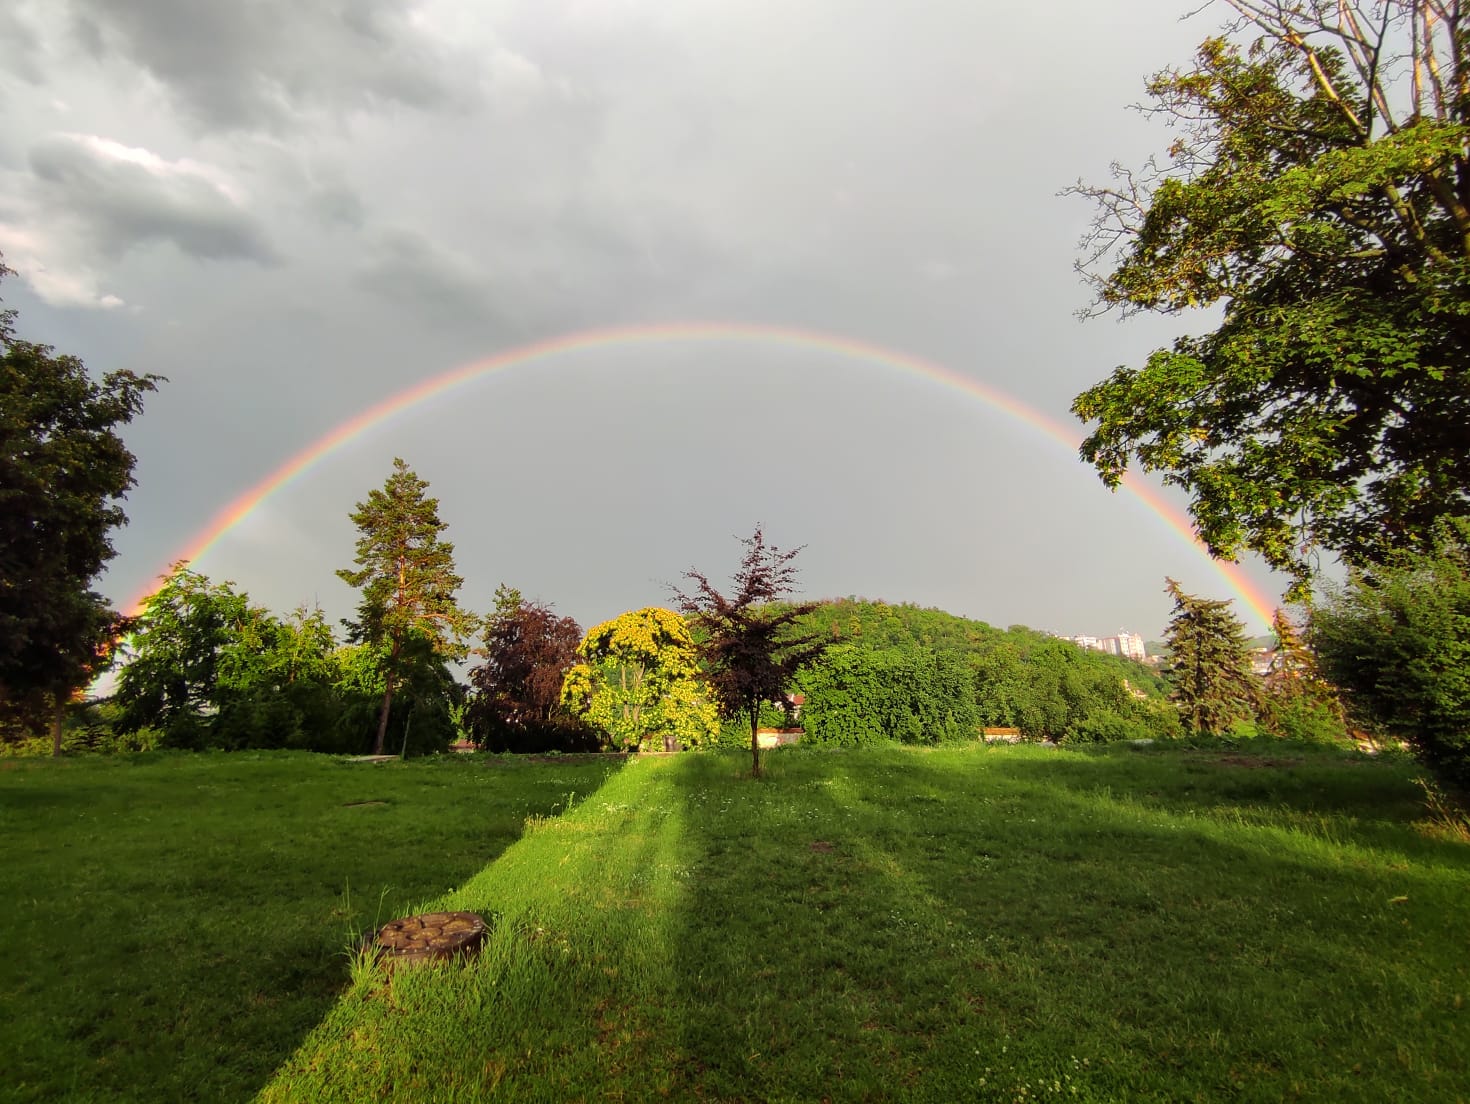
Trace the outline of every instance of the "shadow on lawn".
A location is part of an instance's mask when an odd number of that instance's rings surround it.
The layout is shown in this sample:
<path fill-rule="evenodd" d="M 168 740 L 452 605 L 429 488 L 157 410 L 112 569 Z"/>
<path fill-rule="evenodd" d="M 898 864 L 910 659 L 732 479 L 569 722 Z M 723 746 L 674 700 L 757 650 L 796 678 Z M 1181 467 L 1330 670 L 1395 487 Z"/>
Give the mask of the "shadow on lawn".
<path fill-rule="evenodd" d="M 47 800 L 13 785 L 3 795 L 7 817 L 26 799 L 25 815 L 43 803 L 46 833 L 11 834 L 7 869 L 0 874 L 14 928 L 28 935 L 0 965 L 0 997 L 28 1013 L 12 1019 L 0 1060 L 7 1072 L 0 1096 L 17 1100 L 242 1100 L 264 1085 L 339 997 L 347 983 L 346 948 L 353 932 L 417 906 L 482 868 L 519 838 L 526 813 L 550 815 L 569 789 L 587 789 L 593 769 L 527 768 L 526 780 L 566 773 L 567 784 L 490 782 L 471 765 L 374 767 L 301 756 L 259 761 L 216 757 L 180 758 L 139 766 L 105 762 L 26 780 L 26 786 L 50 786 Z"/>
<path fill-rule="evenodd" d="M 1249 1087 L 1249 1098 L 1377 1099 L 1392 1084 L 1402 1099 L 1445 1100 L 1466 1089 L 1463 1037 L 1449 1009 L 1470 978 L 1455 954 L 1467 863 L 1463 848 L 1426 841 L 1423 848 L 1451 877 L 1362 845 L 1392 835 L 1402 849 L 1413 792 L 1403 775 L 1373 772 L 1345 781 L 1337 764 L 1240 778 L 1209 762 L 1181 789 L 1179 765 L 1122 756 L 975 754 L 958 765 L 909 750 L 848 755 L 795 751 L 771 756 L 768 780 L 735 779 L 728 759 L 691 756 L 674 766 L 686 825 L 700 850 L 674 951 L 679 1007 L 667 1011 L 665 1030 L 679 1032 L 675 1092 L 719 1098 L 956 1099 L 985 1085 L 1008 1094 L 1078 1090 L 1097 1099 L 1211 1099 Z"/>

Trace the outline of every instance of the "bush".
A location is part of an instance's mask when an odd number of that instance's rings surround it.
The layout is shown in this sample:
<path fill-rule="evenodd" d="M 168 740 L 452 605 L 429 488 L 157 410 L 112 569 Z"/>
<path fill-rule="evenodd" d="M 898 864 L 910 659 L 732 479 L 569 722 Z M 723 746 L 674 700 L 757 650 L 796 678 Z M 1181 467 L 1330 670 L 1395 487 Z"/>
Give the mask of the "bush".
<path fill-rule="evenodd" d="M 1311 617 L 1309 635 L 1324 676 L 1344 692 L 1350 712 L 1365 724 L 1407 742 L 1438 777 L 1462 793 L 1470 793 L 1470 518 L 1442 521 L 1428 550 L 1397 553 L 1386 565 L 1354 573 L 1345 586 L 1329 591 Z"/>
<path fill-rule="evenodd" d="M 859 746 L 891 739 L 913 744 L 975 738 L 979 724 L 972 673 L 962 656 L 925 649 L 873 649 L 844 645 L 831 648 L 804 681 L 806 700 L 801 713 L 806 742 L 840 746 Z"/>

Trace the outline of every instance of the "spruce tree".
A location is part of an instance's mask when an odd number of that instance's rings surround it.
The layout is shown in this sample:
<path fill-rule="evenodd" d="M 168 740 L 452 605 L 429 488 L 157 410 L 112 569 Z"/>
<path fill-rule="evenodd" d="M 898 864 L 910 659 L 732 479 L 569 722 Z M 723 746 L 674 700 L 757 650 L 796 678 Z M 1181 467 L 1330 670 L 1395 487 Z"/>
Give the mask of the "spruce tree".
<path fill-rule="evenodd" d="M 455 572 L 452 544 L 439 538 L 446 526 L 438 518 L 438 499 L 426 497 L 428 483 L 416 475 L 401 458 L 394 459 L 394 470 L 381 490 L 373 490 L 350 516 L 361 533 L 356 545 L 357 570 L 341 569 L 337 576 L 363 592 L 356 621 L 344 621 L 354 641 L 365 642 L 381 652 L 385 686 L 373 752 L 382 755 L 394 691 L 409 680 L 416 664 L 462 658 L 468 653 L 463 639 L 474 630 L 474 618 L 457 607 L 456 593 L 463 581 Z"/>
<path fill-rule="evenodd" d="M 1184 594 L 1176 580 L 1166 577 L 1166 590 L 1175 600 L 1175 609 L 1165 635 L 1170 651 L 1171 698 L 1180 711 L 1185 726 L 1194 734 L 1224 732 L 1236 721 L 1249 720 L 1255 715 L 1259 694 L 1250 663 L 1249 650 L 1242 623 L 1230 611 L 1230 602 Z"/>

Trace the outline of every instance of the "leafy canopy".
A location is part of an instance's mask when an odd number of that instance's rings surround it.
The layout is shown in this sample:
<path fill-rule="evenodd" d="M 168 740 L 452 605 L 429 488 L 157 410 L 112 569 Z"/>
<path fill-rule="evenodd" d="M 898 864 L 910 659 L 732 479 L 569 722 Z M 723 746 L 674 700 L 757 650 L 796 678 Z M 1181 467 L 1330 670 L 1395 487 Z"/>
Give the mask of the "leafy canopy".
<path fill-rule="evenodd" d="M 817 602 L 793 604 L 778 601 L 795 590 L 796 570 L 792 562 L 801 549 L 784 550 L 766 544 L 762 529 L 758 525 L 752 537 L 741 540 L 746 550 L 733 579 L 733 591 L 727 596 L 715 588 L 704 573 L 691 569 L 684 575 L 693 585 L 692 593 L 675 592 L 681 611 L 697 619 L 703 636 L 700 651 L 718 700 L 728 716 L 747 717 L 750 727 L 753 775 L 760 776 L 758 731 L 761 702 L 783 700 L 795 674 L 820 656 L 829 642 L 818 632 L 802 633 L 796 623 L 817 608 Z"/>
<path fill-rule="evenodd" d="M 590 628 L 577 649 L 584 661 L 568 670 L 561 691 L 561 702 L 574 714 L 607 733 L 615 748 L 671 750 L 708 742 L 719 730 L 718 710 L 709 699 L 694 644 L 684 619 L 674 611 L 650 607 L 631 611 Z"/>
<path fill-rule="evenodd" d="M 109 533 L 127 520 L 118 502 L 133 485 L 134 458 L 116 431 L 141 411 L 143 397 L 161 377 L 118 371 L 92 380 L 79 358 L 55 354 L 51 347 L 18 339 L 13 331 L 14 311 L 0 311 L 0 707 L 32 719 L 48 705 L 57 705 L 105 665 L 121 625 L 119 615 L 90 586 L 115 553 Z M 0 277 L 9 271 L 0 263 Z"/>
<path fill-rule="evenodd" d="M 493 751 L 596 750 L 596 739 L 589 741 L 589 729 L 575 722 L 561 702 L 561 689 L 567 672 L 577 664 L 581 629 L 572 617 L 558 617 L 549 605 L 524 599 L 518 590 L 501 585 L 497 590 L 495 611 L 485 619 L 482 663 L 470 671 L 469 679 L 474 691 L 466 712 L 466 725 L 476 744 Z"/>
<path fill-rule="evenodd" d="M 1114 487 L 1132 461 L 1187 491 L 1196 528 L 1213 553 L 1228 558 L 1250 548 L 1306 586 L 1320 548 L 1356 564 L 1380 562 L 1396 547 L 1422 545 L 1437 518 L 1466 512 L 1470 498 L 1470 172 L 1470 10 L 1436 1 L 1225 0 L 1239 17 L 1228 35 L 1204 42 L 1190 67 L 1162 71 L 1148 83 L 1149 110 L 1176 132 L 1166 160 L 1136 172 L 1118 169 L 1111 185 L 1073 189 L 1096 202 L 1098 214 L 1079 268 L 1096 283 L 1099 307 L 1167 312 L 1215 306 L 1220 325 L 1153 353 L 1142 368 L 1123 367 L 1075 399 L 1073 411 L 1094 426 L 1080 453 Z"/>
<path fill-rule="evenodd" d="M 1410 744 L 1422 760 L 1442 778 L 1470 797 L 1470 520 L 1452 519 L 1440 524 L 1428 551 L 1396 553 L 1386 565 L 1353 573 L 1345 585 L 1329 589 L 1312 614 L 1308 634 L 1324 675 L 1343 691 L 1358 721 Z"/>

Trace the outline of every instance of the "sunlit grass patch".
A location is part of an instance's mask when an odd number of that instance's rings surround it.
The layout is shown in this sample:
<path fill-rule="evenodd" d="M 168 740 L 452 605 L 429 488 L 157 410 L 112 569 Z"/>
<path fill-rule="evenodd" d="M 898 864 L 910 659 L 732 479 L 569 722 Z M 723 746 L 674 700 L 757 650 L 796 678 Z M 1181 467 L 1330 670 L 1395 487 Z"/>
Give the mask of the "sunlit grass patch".
<path fill-rule="evenodd" d="M 497 910 L 502 918 L 478 964 L 426 973 L 385 994 L 356 991 L 337 1006 L 264 1094 L 264 1100 L 456 1099 L 701 1098 L 707 1099 L 1450 1100 L 1470 1092 L 1463 1002 L 1470 989 L 1461 931 L 1470 867 L 1464 846 L 1424 838 L 1414 827 L 1424 813 L 1408 766 L 1305 752 L 1288 765 L 1242 770 L 1198 756 L 1020 748 L 774 753 L 760 783 L 744 777 L 739 756 L 703 755 L 634 762 L 596 794 L 531 834 L 435 907 Z"/>

